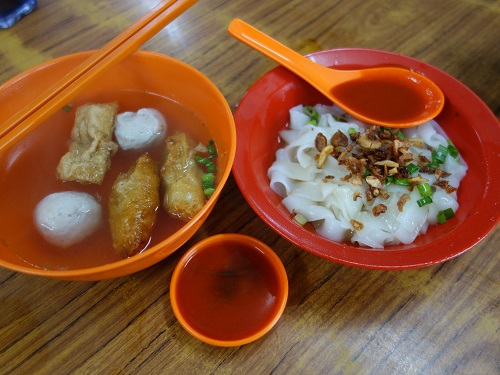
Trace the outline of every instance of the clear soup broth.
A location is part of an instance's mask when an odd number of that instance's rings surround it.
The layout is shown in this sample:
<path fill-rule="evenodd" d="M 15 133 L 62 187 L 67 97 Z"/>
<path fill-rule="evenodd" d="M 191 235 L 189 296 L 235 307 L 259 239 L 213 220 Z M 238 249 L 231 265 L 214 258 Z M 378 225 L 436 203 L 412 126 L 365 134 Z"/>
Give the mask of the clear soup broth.
<path fill-rule="evenodd" d="M 69 105 L 70 110 L 61 109 L 52 118 L 29 134 L 0 157 L 0 184 L 1 188 L 0 201 L 0 241 L 4 246 L 0 251 L 7 251 L 14 254 L 23 261 L 37 268 L 62 270 L 77 269 L 102 265 L 120 260 L 122 256 L 113 249 L 107 214 L 108 198 L 113 184 L 119 173 L 126 172 L 143 152 L 148 152 L 160 168 L 163 161 L 163 143 L 150 149 L 142 150 L 120 150 L 112 157 L 111 167 L 101 185 L 89 185 L 76 182 L 64 182 L 57 179 L 56 168 L 60 159 L 68 150 L 71 131 L 73 127 L 76 107 L 88 103 L 118 102 L 119 112 L 136 111 L 142 108 L 154 108 L 160 111 L 167 121 L 167 136 L 177 131 L 187 132 L 194 140 L 206 144 L 211 137 L 207 128 L 193 112 L 170 99 L 149 93 L 132 91 L 104 93 L 90 97 L 81 96 Z M 33 220 L 34 210 L 39 201 L 51 193 L 68 190 L 86 192 L 95 197 L 102 207 L 103 215 L 101 226 L 92 235 L 76 245 L 63 249 L 50 244 L 38 233 Z M 142 251 L 157 244 L 183 226 L 183 221 L 168 216 L 162 207 L 159 207 L 156 223 L 148 245 Z"/>

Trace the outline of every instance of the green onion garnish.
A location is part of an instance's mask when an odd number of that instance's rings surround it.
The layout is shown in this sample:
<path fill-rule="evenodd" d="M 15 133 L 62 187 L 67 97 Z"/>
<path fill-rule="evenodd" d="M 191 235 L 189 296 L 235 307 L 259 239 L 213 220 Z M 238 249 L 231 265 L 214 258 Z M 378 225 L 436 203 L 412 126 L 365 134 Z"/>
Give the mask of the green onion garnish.
<path fill-rule="evenodd" d="M 211 188 L 205 188 L 204 191 L 204 195 L 209 196 L 210 196 L 214 193 L 215 189 L 214 187 L 209 187 Z"/>
<path fill-rule="evenodd" d="M 212 173 L 205 173 L 204 175 L 203 173 L 202 180 L 204 182 L 213 182 L 215 179 L 215 175 Z"/>
<path fill-rule="evenodd" d="M 448 154 L 448 148 L 442 145 L 439 145 L 438 149 L 433 151 L 432 152 L 432 164 L 437 165 L 443 164 Z"/>
<path fill-rule="evenodd" d="M 71 110 L 71 106 L 70 105 L 66 105 L 62 107 L 63 111 L 68 112 Z"/>
<path fill-rule="evenodd" d="M 439 224 L 443 224 L 444 223 L 455 216 L 455 214 L 452 208 L 447 208 L 447 209 L 439 211 L 437 215 L 437 219 Z"/>
<path fill-rule="evenodd" d="M 423 183 L 419 183 L 421 184 L 417 185 L 417 188 L 421 196 L 421 197 L 425 198 L 426 197 L 430 197 L 433 193 L 432 189 L 429 183 L 425 182 Z"/>
<path fill-rule="evenodd" d="M 397 178 L 393 176 L 387 176 L 386 179 L 386 185 L 395 184 L 395 185 L 406 186 L 411 186 L 411 183 L 409 182 L 407 178 Z"/>
<path fill-rule="evenodd" d="M 439 224 L 444 224 L 447 220 L 445 216 L 444 211 L 439 211 L 437 215 L 437 220 Z"/>
<path fill-rule="evenodd" d="M 422 198 L 417 201 L 418 206 L 421 207 L 422 207 L 433 202 L 431 197 L 429 196 Z"/>
<path fill-rule="evenodd" d="M 357 132 L 357 130 L 353 127 L 349 127 L 348 129 L 348 133 L 349 135 L 354 134 L 358 133 Z"/>
<path fill-rule="evenodd" d="M 452 208 L 448 208 L 444 210 L 443 211 L 445 216 L 447 220 L 452 218 L 456 215 L 455 214 Z"/>
<path fill-rule="evenodd" d="M 207 149 L 209 153 L 211 158 L 216 157 L 217 157 L 217 153 L 214 142 L 211 138 L 207 146 Z"/>
<path fill-rule="evenodd" d="M 205 156 L 198 155 L 194 157 L 195 162 L 200 164 L 205 167 L 205 172 L 202 176 L 202 186 L 204 190 L 204 194 L 207 196 L 211 196 L 215 190 L 215 173 L 217 169 L 213 159 L 217 157 L 217 153 L 214 141 L 210 140 L 207 145 L 207 149 L 209 156 L 205 157 Z"/>
<path fill-rule="evenodd" d="M 403 139 L 405 139 L 405 137 L 401 130 L 398 130 L 396 134 L 398 138 Z"/>
<path fill-rule="evenodd" d="M 205 188 L 210 188 L 214 187 L 214 186 L 213 182 L 202 181 L 202 187 Z"/>
<path fill-rule="evenodd" d="M 309 123 L 316 126 L 319 120 L 319 113 L 311 106 L 305 106 L 303 109 L 304 113 L 310 117 L 308 124 Z"/>
<path fill-rule="evenodd" d="M 206 165 L 212 161 L 208 158 L 200 156 L 195 156 L 194 159 L 197 162 L 203 165 Z"/>
<path fill-rule="evenodd" d="M 408 180 L 407 178 L 394 178 L 394 179 L 393 183 L 397 185 L 404 186 L 411 186 L 411 184 Z"/>
<path fill-rule="evenodd" d="M 209 188 L 214 187 L 215 176 L 214 173 L 210 172 L 211 173 L 207 173 L 203 174 L 202 179 L 202 186 L 205 188 Z"/>
<path fill-rule="evenodd" d="M 206 163 L 206 168 L 207 172 L 211 173 L 215 173 L 216 171 L 216 167 L 214 163 L 212 162 L 207 164 Z"/>
<path fill-rule="evenodd" d="M 457 158 L 459 154 L 458 151 L 451 141 L 452 140 L 448 140 L 448 147 L 447 147 L 449 155 L 453 157 L 453 158 Z"/>
<path fill-rule="evenodd" d="M 406 166 L 406 167 L 409 173 L 410 176 L 418 171 L 419 171 L 420 167 L 412 163 L 411 163 Z"/>

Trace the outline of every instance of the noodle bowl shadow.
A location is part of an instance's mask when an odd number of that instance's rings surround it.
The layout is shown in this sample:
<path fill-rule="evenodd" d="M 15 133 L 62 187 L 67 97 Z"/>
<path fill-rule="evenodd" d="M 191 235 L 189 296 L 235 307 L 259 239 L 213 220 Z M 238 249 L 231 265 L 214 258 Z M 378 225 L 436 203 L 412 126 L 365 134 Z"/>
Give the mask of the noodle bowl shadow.
<path fill-rule="evenodd" d="M 209 79 L 193 68 L 172 58 L 151 52 L 139 51 L 130 56 L 106 73 L 81 94 L 75 98 L 75 102 L 92 102 L 97 103 L 114 95 L 136 93 L 142 98 L 141 107 L 153 106 L 147 101 L 152 99 L 156 103 L 166 100 L 175 102 L 197 117 L 214 140 L 218 151 L 217 188 L 200 212 L 171 235 L 137 255 L 106 264 L 76 269 L 46 269 L 22 260 L 17 253 L 21 247 L 31 254 L 35 254 L 40 248 L 40 237 L 25 235 L 27 226 L 32 224 L 20 219 L 17 212 L 11 208 L 0 207 L 2 216 L 0 232 L 0 266 L 23 273 L 65 280 L 98 280 L 119 277 L 139 271 L 160 261 L 175 251 L 191 238 L 204 222 L 212 210 L 230 173 L 235 154 L 236 140 L 234 121 L 231 111 L 223 95 Z M 0 121 L 6 121 L 24 105 L 90 56 L 90 51 L 62 57 L 31 69 L 10 80 L 0 87 Z M 50 135 L 56 130 L 49 120 L 8 149 L 0 149 L 0 189 L 4 186 L 10 168 L 34 143 L 41 142 L 40 139 L 50 139 Z M 15 246 L 11 244 L 9 233 L 14 233 L 23 239 L 17 241 Z"/>
<path fill-rule="evenodd" d="M 301 226 L 293 221 L 291 215 L 281 203 L 281 198 L 270 187 L 267 172 L 274 160 L 276 151 L 279 147 L 278 134 L 287 124 L 289 117 L 289 109 L 297 105 L 332 104 L 307 83 L 281 66 L 270 71 L 257 81 L 244 96 L 235 113 L 238 144 L 233 171 L 236 181 L 247 201 L 260 218 L 276 232 L 300 248 L 328 260 L 346 265 L 371 269 L 398 270 L 425 267 L 451 259 L 470 249 L 488 235 L 495 227 L 500 219 L 500 180 L 495 177 L 500 160 L 500 125 L 490 109 L 469 89 L 456 79 L 436 68 L 415 59 L 389 52 L 364 49 L 337 49 L 314 53 L 308 56 L 317 63 L 339 69 L 348 69 L 381 66 L 398 66 L 414 70 L 433 80 L 445 93 L 445 107 L 436 120 L 455 145 L 468 166 L 467 174 L 461 182 L 458 192 L 459 207 L 455 217 L 442 225 L 431 226 L 425 234 L 418 236 L 413 243 L 405 245 L 391 245 L 381 249 L 373 249 L 344 242 L 335 242 L 319 236 L 310 225 Z"/>

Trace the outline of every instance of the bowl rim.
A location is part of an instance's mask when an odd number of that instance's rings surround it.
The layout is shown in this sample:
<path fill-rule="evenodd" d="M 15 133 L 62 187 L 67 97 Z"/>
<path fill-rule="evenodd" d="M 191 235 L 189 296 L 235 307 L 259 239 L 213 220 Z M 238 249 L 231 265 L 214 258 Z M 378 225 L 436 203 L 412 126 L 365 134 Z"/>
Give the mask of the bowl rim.
<path fill-rule="evenodd" d="M 234 140 L 227 151 L 226 156 L 228 167 L 219 176 L 219 181 L 213 194 L 207 201 L 201 210 L 190 220 L 169 237 L 140 253 L 130 257 L 114 262 L 92 267 L 66 270 L 43 269 L 16 264 L 0 259 L 0 266 L 10 270 L 30 275 L 40 276 L 57 279 L 91 281 L 122 277 L 142 270 L 162 260 L 173 253 L 186 242 L 188 238 L 180 245 L 164 252 L 165 242 L 178 242 L 185 231 L 197 225 L 202 217 L 208 214 L 212 209 L 221 193 L 223 188 L 229 177 L 236 152 L 236 132 L 233 114 L 225 97 L 216 85 L 206 76 L 198 70 L 184 62 L 169 56 L 146 50 L 138 50 L 129 56 L 133 58 L 160 59 L 179 66 L 189 71 L 210 87 L 223 105 L 227 116 L 231 124 L 228 130 L 231 134 L 230 138 Z M 11 85 L 15 85 L 17 81 L 48 66 L 74 59 L 78 62 L 91 55 L 95 51 L 89 50 L 62 56 L 35 66 L 13 77 L 0 86 L 0 90 Z M 132 271 L 120 272 L 120 270 L 126 268 L 132 263 L 141 264 Z M 150 258 L 155 258 L 152 262 Z"/>
<path fill-rule="evenodd" d="M 222 233 L 205 238 L 191 247 L 181 258 L 177 264 L 172 275 L 170 283 L 170 298 L 172 309 L 179 323 L 189 334 L 203 342 L 213 345 L 227 347 L 244 345 L 254 341 L 260 338 L 270 331 L 277 323 L 281 317 L 285 309 L 288 298 L 289 287 L 287 274 L 284 265 L 276 253 L 265 243 L 253 237 L 244 234 L 234 233 Z M 265 257 L 262 257 L 271 264 L 279 282 L 279 288 L 281 291 L 281 298 L 278 300 L 279 308 L 270 320 L 258 331 L 246 337 L 235 340 L 223 340 L 210 337 L 199 332 L 190 325 L 184 318 L 178 306 L 177 297 L 177 288 L 180 276 L 186 264 L 195 256 L 200 252 L 206 250 L 211 245 L 222 243 L 238 243 L 246 245 L 254 249 Z"/>
<path fill-rule="evenodd" d="M 286 70 L 283 66 L 277 66 L 258 79 L 246 93 L 240 102 L 235 112 L 235 120 L 237 131 L 238 145 L 234 164 L 232 169 L 235 180 L 247 202 L 260 218 L 277 233 L 293 244 L 302 249 L 327 260 L 346 265 L 362 268 L 384 270 L 397 270 L 421 268 L 446 261 L 461 255 L 487 236 L 495 227 L 500 220 L 500 210 L 484 220 L 484 224 L 474 238 L 469 238 L 455 247 L 445 256 L 432 257 L 427 254 L 425 258 L 404 255 L 409 250 L 370 249 L 320 238 L 320 242 L 327 241 L 329 249 L 334 249 L 334 253 L 327 253 L 317 245 L 318 235 L 312 236 L 309 231 L 295 224 L 281 212 L 262 189 L 248 188 L 252 186 L 261 186 L 261 182 L 245 170 L 244 164 L 250 153 L 249 148 L 251 142 L 241 142 L 248 139 L 248 125 L 243 123 L 248 120 L 243 113 L 247 101 L 253 105 L 254 111 L 257 104 L 251 98 L 258 84 L 270 90 L 272 76 L 275 75 L 283 80 Z M 476 112 L 481 112 L 489 121 L 495 125 L 493 131 L 500 131 L 500 124 L 490 109 L 473 91 L 449 74 L 420 60 L 397 53 L 380 50 L 364 48 L 336 48 L 315 52 L 305 56 L 318 63 L 322 63 L 324 57 L 330 54 L 367 53 L 395 59 L 403 59 L 405 63 L 417 65 L 429 73 L 437 74 L 456 85 L 460 86 L 465 96 L 472 101 L 477 108 Z M 500 196 L 500 182 L 489 181 L 488 190 L 485 194 Z M 500 154 L 493 144 L 488 144 L 488 156 L 500 163 Z M 444 237 L 432 243 L 433 247 L 448 246 Z M 490 162 L 486 167 L 491 168 L 496 162 Z M 374 253 L 381 258 L 374 262 Z M 340 60 L 337 67 L 342 68 L 343 64 Z M 419 246 L 422 248 L 431 246 L 427 244 Z M 387 255 L 391 251 L 391 260 Z M 272 89 L 277 90 L 273 85 Z"/>

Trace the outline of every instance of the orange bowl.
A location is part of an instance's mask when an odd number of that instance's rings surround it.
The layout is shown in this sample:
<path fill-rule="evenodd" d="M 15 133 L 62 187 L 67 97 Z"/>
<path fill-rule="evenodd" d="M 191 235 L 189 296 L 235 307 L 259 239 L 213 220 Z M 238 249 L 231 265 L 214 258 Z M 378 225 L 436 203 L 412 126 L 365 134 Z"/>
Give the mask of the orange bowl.
<path fill-rule="evenodd" d="M 285 269 L 280 259 L 267 245 L 256 239 L 245 235 L 235 234 L 220 234 L 203 240 L 192 247 L 182 258 L 176 267 L 171 280 L 170 295 L 173 311 L 183 328 L 196 338 L 206 343 L 218 346 L 237 346 L 249 343 L 260 338 L 272 329 L 281 316 L 285 308 L 288 295 L 288 281 Z"/>
<path fill-rule="evenodd" d="M 218 166 L 217 187 L 200 212 L 188 222 L 178 225 L 177 229 L 166 238 L 156 238 L 145 251 L 125 259 L 103 258 L 79 263 L 78 256 L 47 248 L 33 225 L 33 208 L 50 190 L 62 187 L 50 181 L 46 187 L 43 181 L 56 180 L 54 170 L 58 160 L 68 148 L 69 136 L 74 120 L 74 111 L 61 110 L 15 144 L 0 147 L 0 187 L 2 194 L 0 201 L 0 266 L 19 272 L 53 278 L 72 280 L 96 280 L 123 276 L 141 270 L 158 262 L 171 254 L 182 245 L 198 230 L 212 210 L 230 173 L 235 154 L 236 139 L 234 122 L 231 111 L 223 95 L 209 79 L 193 68 L 170 57 L 144 51 L 138 51 L 113 68 L 69 103 L 67 108 L 75 108 L 82 104 L 117 101 L 121 111 L 135 111 L 143 107 L 163 108 L 168 123 L 171 117 L 178 124 L 182 119 L 189 118 L 191 128 L 202 140 L 214 139 L 218 152 Z M 90 56 L 92 52 L 88 51 L 59 58 L 31 69 L 12 79 L 0 87 L 0 121 L 4 122 L 18 111 L 24 105 Z"/>
<path fill-rule="evenodd" d="M 445 94 L 445 106 L 436 120 L 455 145 L 469 167 L 458 189 L 458 199 L 459 207 L 455 217 L 442 225 L 431 226 L 426 233 L 417 237 L 412 244 L 387 246 L 383 249 L 374 249 L 345 242 L 332 241 L 318 235 L 310 224 L 302 226 L 295 222 L 277 194 L 271 189 L 267 172 L 274 160 L 276 150 L 281 147 L 279 140 L 279 131 L 285 128 L 289 118 L 289 110 L 296 105 L 332 104 L 310 85 L 283 67 L 277 67 L 266 74 L 253 85 L 241 100 L 235 113 L 238 145 L 233 170 L 234 177 L 247 201 L 260 218 L 280 235 L 299 247 L 313 254 L 328 260 L 351 266 L 373 269 L 396 270 L 425 267 L 451 259 L 467 251 L 487 236 L 500 220 L 499 200 L 500 194 L 500 181 L 496 176 L 500 158 L 500 124 L 491 111 L 473 92 L 460 82 L 446 73 L 425 63 L 409 57 L 390 52 L 366 49 L 347 48 L 323 51 L 309 55 L 310 59 L 322 65 L 343 69 L 389 66 L 403 67 L 419 72 L 435 82 Z"/>

